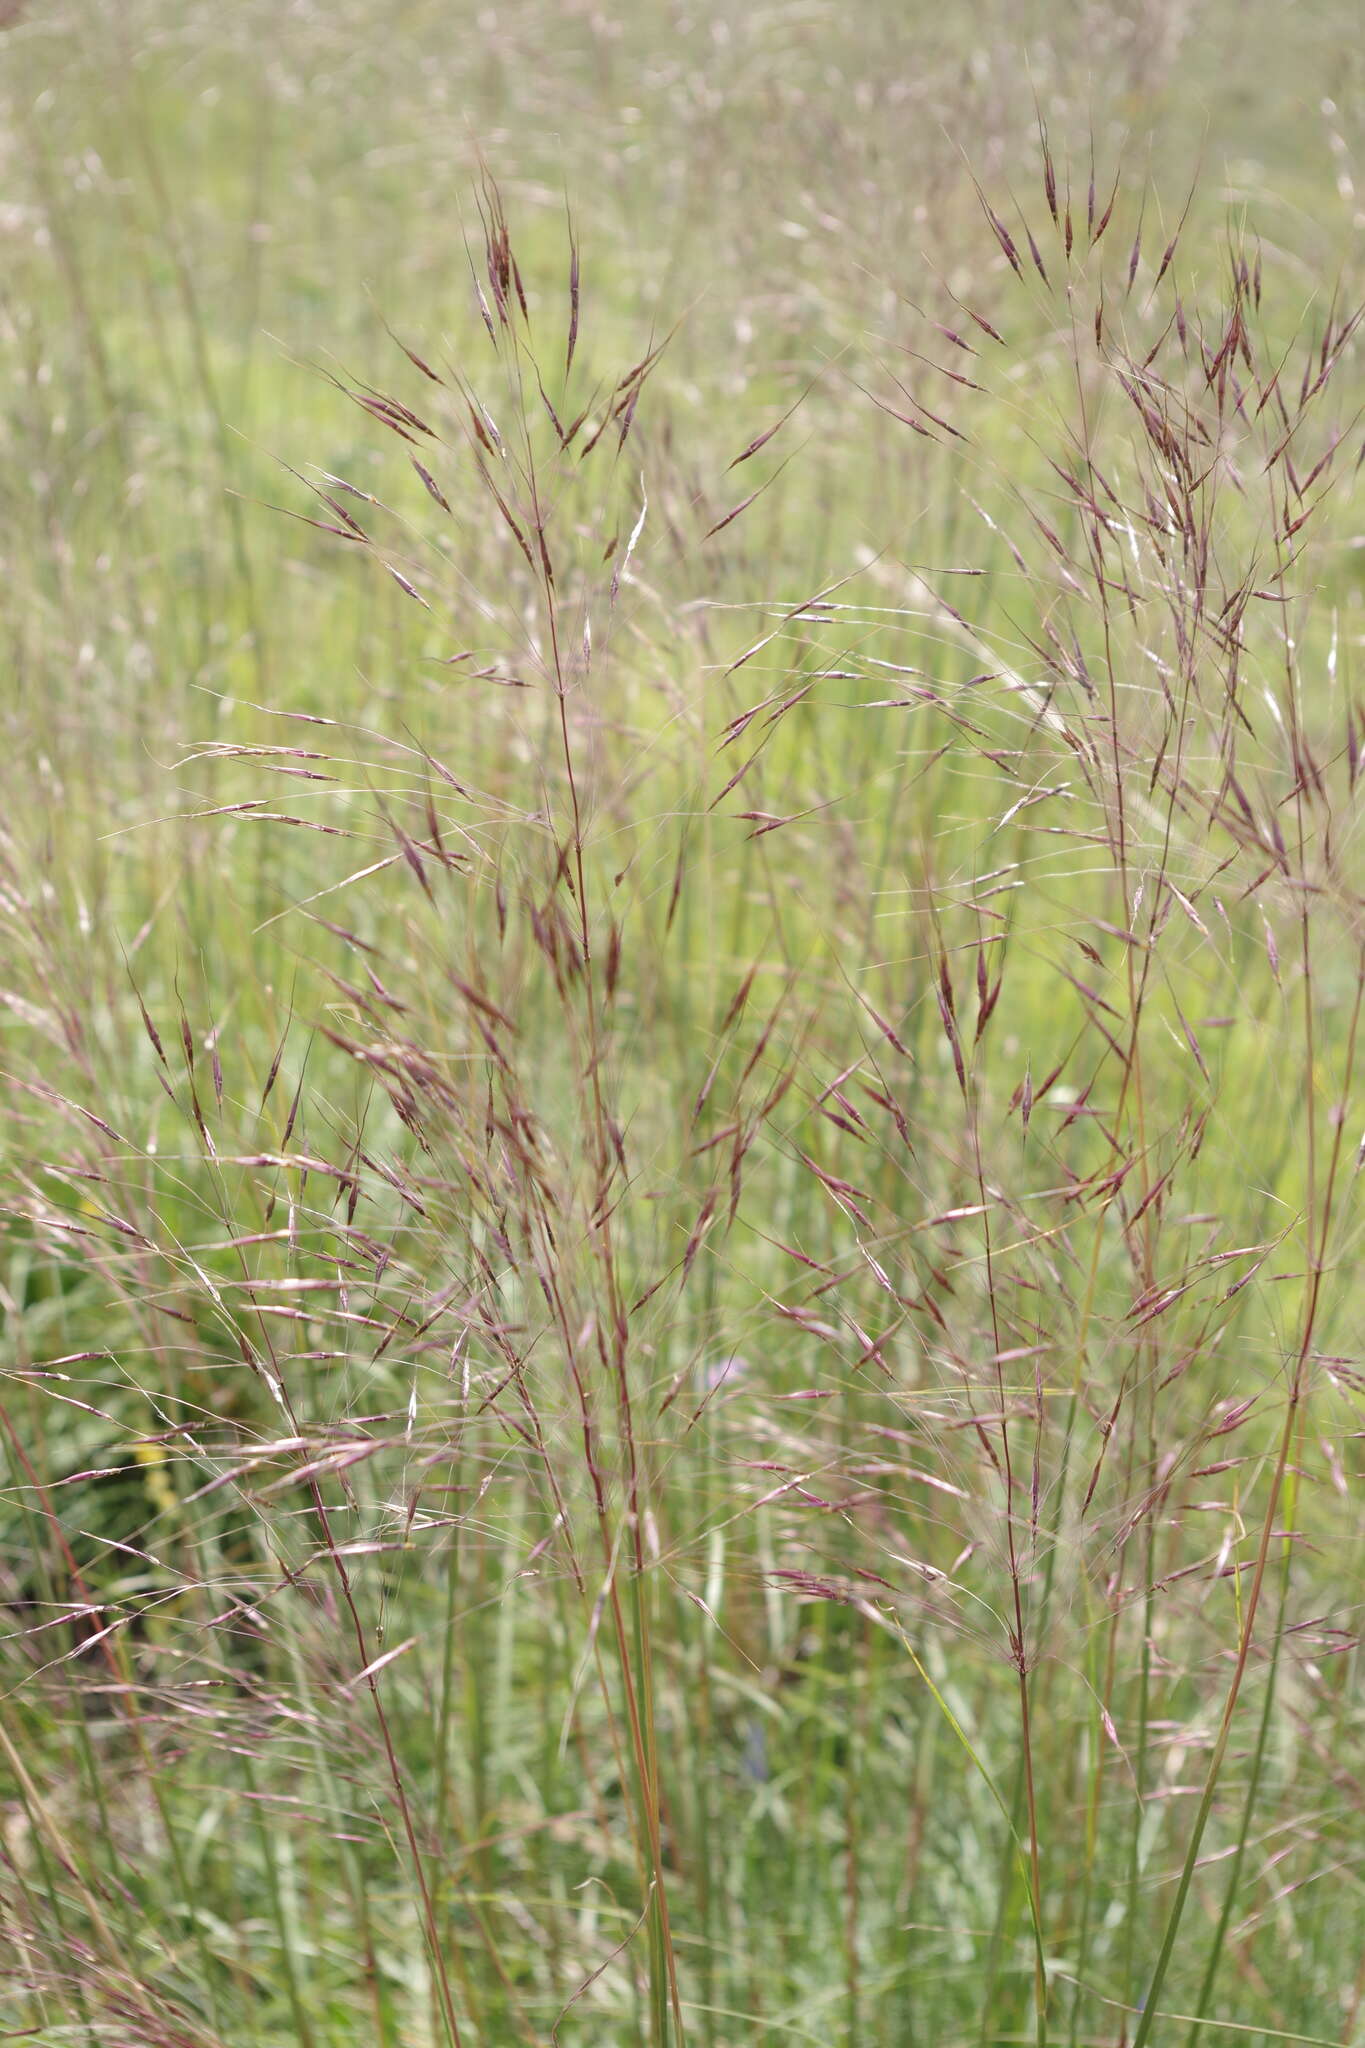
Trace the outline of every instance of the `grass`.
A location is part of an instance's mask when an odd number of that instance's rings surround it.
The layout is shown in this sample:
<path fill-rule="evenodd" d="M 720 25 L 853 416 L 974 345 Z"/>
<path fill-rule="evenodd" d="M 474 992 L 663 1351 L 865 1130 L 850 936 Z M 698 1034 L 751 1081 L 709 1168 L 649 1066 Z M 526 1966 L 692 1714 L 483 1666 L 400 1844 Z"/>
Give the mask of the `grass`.
<path fill-rule="evenodd" d="M 1108 2044 L 1361 2042 L 1359 1044 L 1362 992 L 1357 96 L 1344 17 L 1322 8 L 1289 39 L 1271 9 L 981 22 L 800 8 L 666 12 L 235 9 L 29 6 L 5 30 L 5 441 L 11 791 L 0 847 L 4 950 L 0 1821 L 4 2026 L 40 2043 L 239 2044 Z"/>

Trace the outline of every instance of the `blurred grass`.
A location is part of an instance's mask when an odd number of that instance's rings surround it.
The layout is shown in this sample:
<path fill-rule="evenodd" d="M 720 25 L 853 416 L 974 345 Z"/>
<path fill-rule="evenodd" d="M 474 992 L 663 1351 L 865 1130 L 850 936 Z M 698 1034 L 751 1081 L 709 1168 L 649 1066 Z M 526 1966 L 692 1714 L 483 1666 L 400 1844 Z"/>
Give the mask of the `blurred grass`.
<path fill-rule="evenodd" d="M 460 649 L 508 661 L 537 641 L 526 583 L 445 407 L 438 480 L 450 525 L 373 420 L 332 379 L 431 397 L 384 327 L 498 410 L 471 272 L 481 171 L 496 177 L 511 219 L 538 345 L 558 361 L 567 281 L 566 213 L 584 254 L 580 378 L 617 376 L 677 323 L 605 500 L 591 477 L 559 507 L 577 585 L 650 500 L 592 700 L 577 710 L 595 901 L 621 907 L 631 952 L 611 1028 L 610 1083 L 629 1142 L 633 1197 L 618 1249 L 624 1286 L 643 1294 L 680 1259 L 725 1147 L 689 1151 L 679 1130 L 715 1062 L 698 1136 L 758 1117 L 770 1087 L 798 1079 L 729 1229 L 640 1327 L 656 1569 L 640 1576 L 652 1630 L 668 1868 L 689 2040 L 940 2043 L 1033 2038 L 1029 1901 L 986 1777 L 1022 1829 L 1020 1738 L 1006 1612 L 1008 1519 L 976 1473 L 970 1374 L 997 1350 L 963 1112 L 931 988 L 945 941 L 965 1004 L 980 876 L 1018 859 L 1009 973 L 976 1112 L 990 1122 L 991 1198 L 1021 1232 L 1019 1317 L 1060 1346 L 1031 1595 L 1055 2040 L 1132 2040 L 1236 1644 L 1299 1319 L 1300 1246 L 1349 1090 L 1360 856 L 1347 815 L 1309 993 L 1318 1034 L 1304 1088 L 1292 898 L 1270 900 L 1283 965 L 1236 900 L 1225 932 L 1201 895 L 1217 857 L 1188 821 L 1175 869 L 1216 935 L 1172 911 L 1160 1008 L 1144 1044 L 1153 1156 L 1180 1160 L 1179 1214 L 1163 1224 L 1173 1273 L 1205 1251 L 1275 1241 L 1267 1266 L 1220 1318 L 1191 1306 L 1146 1352 L 1129 1337 L 1132 1243 L 1046 1206 L 1062 1170 L 1082 1183 L 1106 1156 L 1086 1121 L 1027 1152 L 1007 1105 L 1090 1028 L 1075 940 L 1115 912 L 1106 846 L 1003 798 L 986 770 L 1019 708 L 979 696 L 976 750 L 935 712 L 909 742 L 868 707 L 926 667 L 951 691 L 1006 659 L 1028 670 L 1047 581 L 1017 573 L 996 520 L 1049 486 L 1047 426 L 1069 401 L 1056 300 L 1015 290 L 971 185 L 1042 216 L 1035 93 L 1080 214 L 1092 131 L 1103 186 L 1122 159 L 1125 236 L 1147 185 L 1148 252 L 1161 250 L 1199 173 L 1180 257 L 1180 290 L 1216 298 L 1227 272 L 1228 227 L 1264 268 L 1271 355 L 1359 293 L 1363 85 L 1353 9 L 33 5 L 4 34 L 5 1938 L 12 2021 L 55 2043 L 94 2040 L 414 2042 L 441 2036 L 411 1871 L 299 1458 L 327 1470 L 375 1655 L 417 1638 L 384 1679 L 405 1781 L 419 1802 L 456 2001 L 472 2040 L 662 2041 L 639 1923 L 649 1896 L 621 1746 L 630 1665 L 605 1676 L 600 1561 L 584 1605 L 554 1538 L 591 1518 L 552 1322 L 529 1368 L 549 1456 L 481 1405 L 442 1326 L 377 1348 L 334 1290 L 286 1347 L 308 1445 L 235 1349 L 248 1320 L 235 1238 L 288 1227 L 261 1244 L 248 1285 L 335 1277 L 348 1253 L 329 1189 L 231 1162 L 292 1151 L 335 1160 L 360 1147 L 409 1178 L 370 1175 L 358 1227 L 391 1250 L 374 1284 L 350 1279 L 377 1322 L 469 1285 L 465 1239 L 501 1256 L 445 1133 L 426 1160 L 345 1039 L 364 961 L 312 909 L 377 947 L 375 966 L 443 1072 L 477 1074 L 452 976 L 516 997 L 520 1071 L 575 1217 L 592 1214 L 575 1063 L 552 973 L 525 937 L 495 956 L 489 889 L 475 872 L 428 906 L 385 814 L 419 830 L 426 793 L 495 857 L 514 904 L 560 815 L 551 695 L 483 688 L 441 664 Z M 1210 2017 L 1256 2041 L 1361 2039 L 1358 1337 L 1362 1304 L 1349 1206 L 1340 1215 L 1314 1352 L 1328 1360 L 1289 1476 L 1292 1588 L 1256 1662 L 1166 2011 L 1195 2011 L 1206 1953 L 1228 1946 Z M 867 1169 L 898 1283 L 939 1307 L 937 1339 L 907 1339 L 884 1386 L 869 1335 L 884 1308 L 863 1272 L 845 1316 L 786 1320 L 792 1261 L 851 1257 L 846 1211 L 800 1157 L 840 1171 L 825 1091 L 877 1041 L 859 997 L 890 1014 L 905 1047 L 892 1092 L 918 1150 Z M 1339 763 L 1362 627 L 1358 496 L 1348 466 L 1321 518 L 1298 655 L 1308 743 Z M 948 291 L 995 321 L 1008 308 L 1010 353 L 942 446 L 901 429 L 867 398 Z M 371 490 L 393 516 L 388 559 L 418 580 L 425 613 L 361 551 L 286 516 L 322 516 L 293 470 Z M 748 704 L 816 678 L 743 790 L 710 806 L 737 763 L 716 750 Z M 1107 1403 L 1133 1372 L 1144 1420 L 1114 1451 L 1099 1517 L 1082 1513 Z M 1243 1472 L 1187 1476 L 1240 1401 L 1260 1396 Z M 321 738 L 318 791 L 230 751 Z M 851 608 L 795 622 L 735 678 L 737 655 L 817 589 Z M 210 814 L 264 795 L 347 839 Z M 108 1662 L 55 1625 L 87 1597 L 106 1604 Z M 1181 1493 L 1124 1560 L 1145 1471 Z M 507 1324 L 539 1313 L 533 1262 L 507 1261 Z M 1229 1930 L 1213 1937 L 1244 1810 L 1251 1821 Z M 908 1618 L 939 1706 L 876 1607 Z M 922 572 L 978 637 L 925 615 Z M 733 475 L 726 466 L 801 397 L 791 422 Z M 811 815 L 763 838 L 736 808 Z M 1332 401 L 1343 427 L 1359 402 L 1358 355 Z M 1169 1399 L 1172 1463 L 1161 1467 L 1157 1393 Z M 773 480 L 733 525 L 704 536 L 757 483 Z"/>

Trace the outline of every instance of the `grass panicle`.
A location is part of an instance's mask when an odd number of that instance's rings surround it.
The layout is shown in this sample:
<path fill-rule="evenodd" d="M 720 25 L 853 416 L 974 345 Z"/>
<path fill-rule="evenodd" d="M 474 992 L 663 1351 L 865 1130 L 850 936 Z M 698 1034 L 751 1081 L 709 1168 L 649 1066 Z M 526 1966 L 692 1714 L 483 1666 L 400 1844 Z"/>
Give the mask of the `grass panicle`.
<path fill-rule="evenodd" d="M 0 1912 L 10 2026 L 48 2043 L 542 2044 L 965 2043 L 1357 2042 L 1361 2033 L 1359 1074 L 1365 943 L 1358 837 L 1365 724 L 1357 692 L 1360 320 L 1350 260 L 1286 245 L 1274 208 L 1117 169 L 1054 79 L 1021 110 L 989 69 L 960 74 L 985 139 L 925 159 L 920 245 L 830 212 L 906 109 L 864 51 L 858 133 L 786 219 L 776 268 L 752 220 L 695 301 L 685 231 L 647 290 L 601 230 L 602 195 L 468 161 L 461 222 L 446 208 L 439 309 L 376 270 L 363 321 L 276 364 L 277 408 L 232 435 L 262 368 L 226 344 L 218 310 L 272 299 L 272 226 L 216 273 L 156 109 L 181 89 L 164 48 L 99 12 L 99 47 L 126 85 L 128 120 L 74 176 L 63 115 L 21 82 L 16 140 L 49 296 L 0 307 L 17 393 L 5 431 L 38 480 L 4 518 L 5 561 L 27 579 L 15 674 L 78 678 L 19 693 L 10 724 L 34 771 L 0 834 L 6 1106 L 0 1400 Z M 662 83 L 702 211 L 724 200 L 729 92 L 776 104 L 775 163 L 825 31 L 814 15 L 771 75 L 759 22 Z M 274 135 L 297 55 L 345 37 L 343 21 L 290 25 L 259 121 L 219 105 L 260 206 L 305 144 Z M 516 9 L 483 52 L 536 138 L 547 118 Z M 1175 18 L 1104 55 L 1136 96 L 1181 63 Z M 116 316 L 91 209 L 136 251 L 140 312 Z M 414 29 L 356 57 L 380 107 L 437 75 L 389 73 Z M 343 249 L 347 208 L 309 157 L 294 195 Z M 35 9 L 8 30 L 22 67 L 61 35 Z M 208 77 L 196 29 L 156 16 L 191 78 Z"/>

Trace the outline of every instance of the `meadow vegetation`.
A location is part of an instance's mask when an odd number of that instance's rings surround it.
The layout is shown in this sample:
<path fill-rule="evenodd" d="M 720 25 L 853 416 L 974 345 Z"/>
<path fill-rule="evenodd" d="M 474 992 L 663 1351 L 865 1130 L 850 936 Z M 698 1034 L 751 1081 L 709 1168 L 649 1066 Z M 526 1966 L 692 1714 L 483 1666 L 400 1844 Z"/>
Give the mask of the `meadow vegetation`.
<path fill-rule="evenodd" d="M 0 31 L 5 801 L 0 831 L 0 2008 L 5 2038 L 126 2048 L 572 2048 L 988 2048 L 1365 2042 L 1361 1265 L 1363 915 L 1361 66 L 1348 7 L 944 8 L 644 0 L 639 8 L 33 0 Z"/>

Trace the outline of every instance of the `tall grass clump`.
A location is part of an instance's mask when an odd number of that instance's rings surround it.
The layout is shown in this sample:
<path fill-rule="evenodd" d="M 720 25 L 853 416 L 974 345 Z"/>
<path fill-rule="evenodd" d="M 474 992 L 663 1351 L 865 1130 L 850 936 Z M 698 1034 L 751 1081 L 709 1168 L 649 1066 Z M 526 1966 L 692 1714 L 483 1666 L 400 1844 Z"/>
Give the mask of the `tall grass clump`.
<path fill-rule="evenodd" d="M 179 831 L 222 835 L 218 956 L 137 930 L 98 990 L 36 844 L 6 845 L 16 1152 L 7 1198 L 3 1912 L 14 2026 L 45 2042 L 389 2044 L 1128 2043 L 1361 2039 L 1360 1362 L 1357 1052 L 1365 963 L 1357 826 L 1365 728 L 1351 678 L 1359 315 L 1343 296 L 1304 297 L 1243 227 L 1192 254 L 1141 191 L 1056 162 L 1044 131 L 1028 211 L 980 190 L 975 277 L 902 276 L 892 331 L 817 362 L 720 465 L 701 472 L 665 391 L 668 331 L 608 368 L 571 218 L 560 271 L 522 258 L 494 183 L 478 187 L 468 347 L 402 332 L 383 388 L 332 365 L 328 399 L 364 431 L 350 475 L 291 446 L 281 514 L 304 522 L 308 577 L 407 609 L 393 642 L 422 681 L 394 718 L 383 678 L 235 696 L 165 772 Z M 866 544 L 800 587 L 766 581 L 764 536 L 836 432 L 912 446 L 920 516 L 903 532 L 862 511 Z"/>

